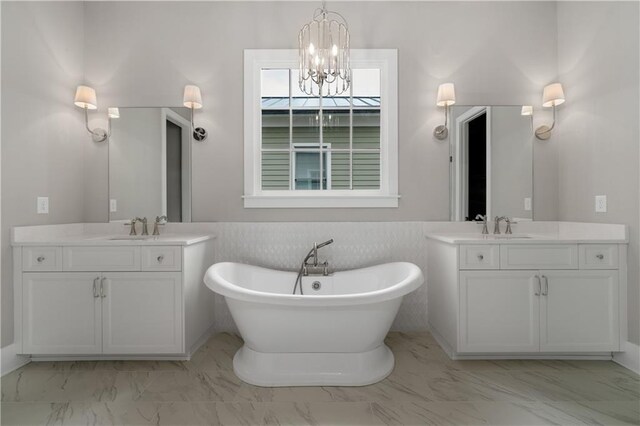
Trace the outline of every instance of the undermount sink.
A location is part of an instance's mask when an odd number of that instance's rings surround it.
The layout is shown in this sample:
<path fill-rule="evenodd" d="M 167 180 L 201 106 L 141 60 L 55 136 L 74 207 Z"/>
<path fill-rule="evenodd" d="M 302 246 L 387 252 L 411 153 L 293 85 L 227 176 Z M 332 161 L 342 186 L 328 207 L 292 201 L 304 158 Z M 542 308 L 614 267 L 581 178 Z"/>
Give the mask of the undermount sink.
<path fill-rule="evenodd" d="M 151 236 L 135 236 L 131 235 L 133 236 L 122 236 L 110 237 L 109 240 L 148 240 L 154 238 Z"/>

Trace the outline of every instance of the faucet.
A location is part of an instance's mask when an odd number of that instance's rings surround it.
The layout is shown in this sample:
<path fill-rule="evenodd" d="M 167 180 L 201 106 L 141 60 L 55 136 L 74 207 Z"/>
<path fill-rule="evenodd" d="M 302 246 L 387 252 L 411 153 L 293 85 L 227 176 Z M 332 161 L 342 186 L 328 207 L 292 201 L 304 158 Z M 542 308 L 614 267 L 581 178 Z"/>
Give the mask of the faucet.
<path fill-rule="evenodd" d="M 495 224 L 493 234 L 500 234 L 500 221 L 502 220 L 506 220 L 507 218 L 503 216 L 502 217 L 496 216 L 494 220 L 495 220 Z"/>
<path fill-rule="evenodd" d="M 137 235 L 136 228 L 136 223 L 140 220 L 137 216 L 136 218 L 131 219 L 130 223 L 126 224 L 125 222 L 125 226 L 131 225 L 130 226 L 130 230 L 129 235 L 131 236 L 135 236 Z"/>
<path fill-rule="evenodd" d="M 482 220 L 483 222 L 482 234 L 488 234 L 487 221 L 487 215 L 482 216 L 484 215 L 477 214 L 475 218 L 475 220 Z"/>
<path fill-rule="evenodd" d="M 168 220 L 167 216 L 165 215 L 161 215 L 163 216 L 157 216 L 155 220 L 153 232 L 153 235 L 160 235 L 159 228 L 160 225 L 165 225 Z"/>
<path fill-rule="evenodd" d="M 511 224 L 517 224 L 517 222 L 511 221 L 513 220 L 508 217 L 504 217 L 504 219 L 507 225 L 505 232 L 505 234 L 512 234 Z"/>
<path fill-rule="evenodd" d="M 141 235 L 145 236 L 149 235 L 148 232 L 147 222 L 147 218 L 145 217 L 142 219 L 141 220 L 143 225 L 142 230 L 142 231 Z M 140 220 L 139 218 L 138 220 Z"/>
<path fill-rule="evenodd" d="M 333 243 L 333 239 L 329 240 L 319 244 L 314 242 L 313 248 L 312 248 L 304 259 L 302 264 L 303 268 L 303 275 L 306 276 L 308 275 L 308 266 L 317 267 L 319 266 L 318 249 L 330 244 Z M 328 262 L 326 261 L 322 263 L 323 271 L 323 275 L 328 275 Z M 312 257 L 314 262 L 310 264 L 309 261 Z"/>
<path fill-rule="evenodd" d="M 320 263 L 318 259 L 318 249 L 328 245 L 335 241 L 332 239 L 319 244 L 314 242 L 313 248 L 310 250 L 303 260 L 297 275 L 292 295 L 293 293 L 294 295 L 299 284 L 300 286 L 300 294 L 303 295 L 302 284 L 302 276 L 309 276 L 309 267 L 315 268 L 322 267 L 322 273 L 325 277 L 329 275 L 329 266 L 328 261 Z M 313 262 L 309 264 L 309 260 L 313 258 Z"/>

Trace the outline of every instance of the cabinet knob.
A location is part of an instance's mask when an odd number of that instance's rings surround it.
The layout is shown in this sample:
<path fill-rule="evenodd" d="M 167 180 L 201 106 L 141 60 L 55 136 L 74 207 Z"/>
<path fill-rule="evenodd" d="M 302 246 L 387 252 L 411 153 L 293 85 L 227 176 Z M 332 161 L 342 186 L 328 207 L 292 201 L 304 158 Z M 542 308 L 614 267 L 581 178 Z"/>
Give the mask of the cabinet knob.
<path fill-rule="evenodd" d="M 45 259 L 45 257 L 44 256 L 40 256 L 36 259 L 38 263 L 42 263 Z"/>
<path fill-rule="evenodd" d="M 162 255 L 158 256 L 157 259 L 158 263 L 162 263 L 164 259 L 164 256 Z"/>
<path fill-rule="evenodd" d="M 478 254 L 477 257 L 479 261 L 482 261 L 484 258 L 483 254 Z"/>
<path fill-rule="evenodd" d="M 604 259 L 604 255 L 602 254 L 597 254 L 596 257 L 597 259 L 602 260 Z"/>

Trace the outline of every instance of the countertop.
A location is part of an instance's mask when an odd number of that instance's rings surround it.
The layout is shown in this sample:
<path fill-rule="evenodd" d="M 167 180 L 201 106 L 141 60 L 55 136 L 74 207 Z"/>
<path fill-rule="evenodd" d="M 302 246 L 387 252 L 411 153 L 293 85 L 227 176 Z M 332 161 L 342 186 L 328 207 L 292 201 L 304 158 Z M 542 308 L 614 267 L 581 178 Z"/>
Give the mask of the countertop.
<path fill-rule="evenodd" d="M 549 234 L 517 233 L 519 234 L 500 234 L 496 235 L 492 234 L 452 233 L 425 233 L 426 238 L 452 244 L 559 244 L 623 244 L 628 243 L 628 239 L 624 238 L 617 238 L 614 236 L 585 234 L 584 236 L 577 235 Z"/>
<path fill-rule="evenodd" d="M 36 238 L 12 241 L 12 246 L 123 246 L 138 245 L 143 246 L 176 245 L 187 246 L 214 239 L 216 235 L 208 234 L 181 234 L 167 233 L 156 236 L 135 236 L 111 234 L 92 234 L 39 236 Z"/>

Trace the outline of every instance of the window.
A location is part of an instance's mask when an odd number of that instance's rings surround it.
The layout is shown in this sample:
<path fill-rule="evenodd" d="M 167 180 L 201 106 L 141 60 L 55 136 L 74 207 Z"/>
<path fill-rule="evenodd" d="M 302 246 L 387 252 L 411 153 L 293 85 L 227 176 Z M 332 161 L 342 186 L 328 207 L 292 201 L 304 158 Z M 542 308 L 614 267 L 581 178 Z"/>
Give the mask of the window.
<path fill-rule="evenodd" d="M 352 82 L 350 91 L 340 96 L 321 98 L 306 95 L 298 89 L 298 52 L 294 50 L 245 50 L 245 207 L 398 207 L 397 182 L 397 52 L 393 50 L 351 50 Z"/>

